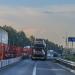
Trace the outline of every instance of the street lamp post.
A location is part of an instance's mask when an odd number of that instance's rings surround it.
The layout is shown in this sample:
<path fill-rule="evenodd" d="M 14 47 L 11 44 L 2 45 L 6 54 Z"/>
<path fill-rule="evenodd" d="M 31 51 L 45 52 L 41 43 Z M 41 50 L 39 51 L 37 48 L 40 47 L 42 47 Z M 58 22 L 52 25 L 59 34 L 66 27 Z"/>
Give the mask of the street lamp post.
<path fill-rule="evenodd" d="M 2 63 L 3 55 L 3 51 L 2 40 L 2 31 L 1 33 L 1 66 L 2 68 Z"/>

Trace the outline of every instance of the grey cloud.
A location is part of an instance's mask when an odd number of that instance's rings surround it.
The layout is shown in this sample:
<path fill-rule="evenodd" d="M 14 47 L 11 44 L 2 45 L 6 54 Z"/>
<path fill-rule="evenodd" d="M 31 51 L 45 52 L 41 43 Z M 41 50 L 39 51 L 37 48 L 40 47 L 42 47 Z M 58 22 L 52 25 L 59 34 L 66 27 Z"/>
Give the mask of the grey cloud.
<path fill-rule="evenodd" d="M 54 6 L 49 6 L 44 9 L 43 13 L 46 14 L 75 14 L 75 5 L 52 5 Z"/>
<path fill-rule="evenodd" d="M 57 11 L 59 12 L 49 11 L 45 11 L 41 13 L 48 14 L 75 14 L 75 11 L 63 11 L 61 12 Z"/>

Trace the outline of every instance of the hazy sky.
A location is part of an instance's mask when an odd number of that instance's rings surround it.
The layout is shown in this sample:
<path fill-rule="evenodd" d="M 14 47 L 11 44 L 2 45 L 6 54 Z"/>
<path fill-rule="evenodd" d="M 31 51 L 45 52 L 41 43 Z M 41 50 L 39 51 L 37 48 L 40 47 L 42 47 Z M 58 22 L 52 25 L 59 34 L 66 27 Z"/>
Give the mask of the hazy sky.
<path fill-rule="evenodd" d="M 13 27 L 18 30 L 24 30 L 28 36 L 30 35 L 34 35 L 35 37 L 39 37 L 43 38 L 42 37 L 50 40 L 51 41 L 55 42 L 59 44 L 63 44 L 64 43 L 64 39 L 67 33 L 68 36 L 75 36 L 75 0 L 0 0 L 0 25 L 9 25 Z"/>

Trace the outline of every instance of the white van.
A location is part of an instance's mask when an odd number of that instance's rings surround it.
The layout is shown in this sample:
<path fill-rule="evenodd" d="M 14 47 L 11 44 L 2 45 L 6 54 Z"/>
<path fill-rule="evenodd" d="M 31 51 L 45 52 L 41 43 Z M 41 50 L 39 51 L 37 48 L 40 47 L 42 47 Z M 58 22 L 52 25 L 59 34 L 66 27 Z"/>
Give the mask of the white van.
<path fill-rule="evenodd" d="M 54 55 L 54 50 L 48 50 L 47 53 L 47 59 L 52 59 Z"/>

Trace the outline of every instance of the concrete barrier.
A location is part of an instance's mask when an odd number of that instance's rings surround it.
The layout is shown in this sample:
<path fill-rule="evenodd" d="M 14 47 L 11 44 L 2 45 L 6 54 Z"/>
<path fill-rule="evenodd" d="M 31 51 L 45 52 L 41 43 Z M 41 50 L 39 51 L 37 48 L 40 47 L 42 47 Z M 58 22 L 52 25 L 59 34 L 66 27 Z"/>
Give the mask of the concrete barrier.
<path fill-rule="evenodd" d="M 0 60 L 0 68 L 1 68 L 8 65 L 12 64 L 21 60 L 21 57 L 15 57 L 17 58 L 13 58 L 4 60 Z"/>

